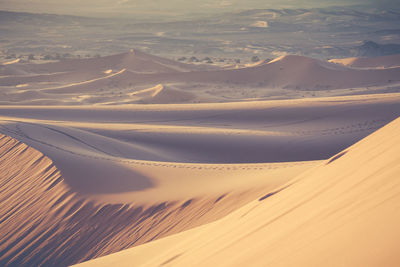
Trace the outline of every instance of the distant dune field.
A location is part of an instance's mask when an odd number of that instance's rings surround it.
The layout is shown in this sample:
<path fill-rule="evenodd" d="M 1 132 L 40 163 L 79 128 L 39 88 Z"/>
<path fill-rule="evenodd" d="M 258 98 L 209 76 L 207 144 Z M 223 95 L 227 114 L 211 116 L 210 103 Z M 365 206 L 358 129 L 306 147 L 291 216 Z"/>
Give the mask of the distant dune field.
<path fill-rule="evenodd" d="M 374 59 L 351 59 L 324 61 L 301 56 L 287 55 L 271 61 L 260 62 L 250 66 L 237 68 L 233 67 L 226 69 L 214 66 L 186 64 L 154 56 L 135 50 L 129 52 L 105 57 L 85 59 L 68 59 L 58 62 L 38 64 L 25 64 L 17 62 L 0 66 L 0 86 L 2 90 L 0 104 L 5 105 L 72 105 L 93 104 L 114 105 L 139 103 L 144 104 L 196 103 L 203 102 L 207 103 L 291 98 L 320 97 L 330 96 L 389 92 L 400 92 L 400 67 L 394 63 L 399 61 L 397 55 Z M 376 66 L 373 68 L 354 68 L 349 62 L 365 62 L 359 66 Z M 160 86 L 164 87 L 159 94 L 143 94 Z"/>

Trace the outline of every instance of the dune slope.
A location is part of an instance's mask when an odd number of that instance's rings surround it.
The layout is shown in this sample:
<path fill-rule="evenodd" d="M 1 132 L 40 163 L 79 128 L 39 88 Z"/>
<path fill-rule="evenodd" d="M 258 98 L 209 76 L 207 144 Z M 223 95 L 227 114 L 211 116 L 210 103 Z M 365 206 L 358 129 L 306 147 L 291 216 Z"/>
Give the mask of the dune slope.
<path fill-rule="evenodd" d="M 109 201 L 105 198 L 94 201 L 88 198 L 66 183 L 62 175 L 51 160 L 40 152 L 8 136 L 0 135 L 0 197 L 2 205 L 0 212 L 0 266 L 65 266 L 108 254 L 197 226 L 217 219 L 242 206 L 255 197 L 285 182 L 314 164 L 307 164 L 291 167 L 286 165 L 274 166 L 272 170 L 264 172 L 264 183 L 262 188 L 257 188 L 256 184 L 243 189 L 240 183 L 236 185 L 236 189 L 207 191 L 213 185 L 227 181 L 217 181 L 211 170 L 207 170 L 213 179 L 198 180 L 197 188 L 203 186 L 204 195 L 181 197 L 161 202 L 149 199 L 145 202 L 137 203 L 131 198 L 127 201 Z M 192 187 L 191 179 L 187 179 L 183 174 L 191 175 L 184 171 L 172 185 L 179 186 L 183 189 Z M 104 181 L 100 180 L 89 183 L 92 192 L 100 194 L 104 189 Z M 107 186 L 112 189 L 114 179 L 110 175 Z M 219 175 L 228 176 L 226 171 L 215 171 Z M 96 180 L 96 176 L 88 177 L 81 176 L 82 179 Z M 132 179 L 135 185 L 135 177 L 125 176 L 126 180 Z M 163 167 L 159 167 L 165 173 L 169 173 Z M 171 193 L 177 188 L 170 188 Z"/>
<path fill-rule="evenodd" d="M 399 214 L 400 188 L 399 178 L 400 174 L 400 118 L 393 122 L 311 170 L 299 176 L 280 189 L 270 193 L 216 222 L 106 257 L 97 259 L 79 266 L 131 266 L 133 260 L 137 266 L 335 266 L 398 266 L 400 262 L 398 250 L 400 243 L 400 218 Z"/>

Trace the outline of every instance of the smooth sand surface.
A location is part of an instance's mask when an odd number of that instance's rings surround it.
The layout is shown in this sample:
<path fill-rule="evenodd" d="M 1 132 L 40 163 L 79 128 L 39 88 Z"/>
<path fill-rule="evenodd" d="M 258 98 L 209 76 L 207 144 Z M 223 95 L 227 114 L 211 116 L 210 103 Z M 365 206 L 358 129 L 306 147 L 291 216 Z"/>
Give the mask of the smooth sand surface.
<path fill-rule="evenodd" d="M 400 175 L 400 120 L 398 119 L 383 128 L 316 167 L 302 174 L 280 188 L 249 204 L 218 221 L 175 235 L 105 257 L 90 261 L 79 266 L 277 266 L 398 266 L 400 256 L 398 252 L 400 233 L 399 199 L 400 185 L 398 179 Z"/>

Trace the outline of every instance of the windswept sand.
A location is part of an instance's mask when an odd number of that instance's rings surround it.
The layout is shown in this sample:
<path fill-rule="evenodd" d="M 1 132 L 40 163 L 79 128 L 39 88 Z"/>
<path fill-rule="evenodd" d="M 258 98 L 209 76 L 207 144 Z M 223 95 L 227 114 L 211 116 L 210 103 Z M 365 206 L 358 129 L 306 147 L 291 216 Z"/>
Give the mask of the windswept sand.
<path fill-rule="evenodd" d="M 84 266 L 155 266 L 343 266 L 398 266 L 400 259 L 398 248 L 400 244 L 399 216 L 400 186 L 398 179 L 400 175 L 400 120 L 398 119 L 382 129 L 312 169 L 297 177 L 285 185 L 258 199 L 218 221 L 185 232 L 79 265 Z"/>

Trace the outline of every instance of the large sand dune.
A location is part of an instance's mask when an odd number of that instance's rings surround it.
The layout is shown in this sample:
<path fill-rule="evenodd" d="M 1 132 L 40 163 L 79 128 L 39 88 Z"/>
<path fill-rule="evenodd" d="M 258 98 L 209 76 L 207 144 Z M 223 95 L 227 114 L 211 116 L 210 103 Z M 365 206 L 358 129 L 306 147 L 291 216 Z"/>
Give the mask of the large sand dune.
<path fill-rule="evenodd" d="M 69 185 L 51 160 L 36 150 L 12 138 L 0 135 L 0 174 L 2 208 L 0 212 L 0 266 L 64 266 L 114 252 L 199 225 L 220 218 L 249 201 L 256 196 L 285 182 L 316 163 L 272 164 L 254 167 L 243 165 L 248 171 L 231 172 L 223 166 L 216 166 L 207 170 L 205 165 L 184 166 L 184 171 L 172 181 L 167 180 L 175 178 L 169 176 L 168 170 L 177 167 L 158 163 L 154 163 L 151 171 L 163 172 L 167 179 L 159 193 L 170 191 L 169 196 L 179 188 L 188 192 L 186 196 L 180 195 L 174 199 L 163 196 L 165 202 L 154 199 L 143 199 L 142 203 L 136 203 L 132 198 L 124 201 L 115 197 L 92 200 L 83 196 L 76 187 Z M 131 172 L 124 180 L 113 179 L 115 170 L 118 176 L 118 168 L 111 169 L 107 166 L 101 170 L 97 164 L 95 173 L 91 173 L 86 177 L 81 177 L 79 189 L 98 193 L 113 192 L 116 196 L 127 190 L 143 190 Z M 259 176 L 246 181 L 233 177 L 230 184 L 224 177 L 218 180 L 216 176 L 244 173 Z M 104 171 L 108 171 L 108 182 L 100 177 Z M 203 194 L 196 196 L 192 189 Z M 64 158 L 65 164 L 70 159 Z M 106 162 L 97 161 L 98 165 Z M 74 169 L 80 166 L 69 166 Z"/>
<path fill-rule="evenodd" d="M 79 265 L 84 266 L 165 266 L 316 266 L 397 266 L 400 260 L 398 251 L 400 235 L 399 196 L 400 188 L 398 180 L 400 173 L 400 120 L 398 119 L 387 126 L 358 143 L 350 147 L 313 169 L 302 174 L 284 186 L 264 196 L 218 221 L 166 238 Z"/>

